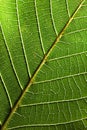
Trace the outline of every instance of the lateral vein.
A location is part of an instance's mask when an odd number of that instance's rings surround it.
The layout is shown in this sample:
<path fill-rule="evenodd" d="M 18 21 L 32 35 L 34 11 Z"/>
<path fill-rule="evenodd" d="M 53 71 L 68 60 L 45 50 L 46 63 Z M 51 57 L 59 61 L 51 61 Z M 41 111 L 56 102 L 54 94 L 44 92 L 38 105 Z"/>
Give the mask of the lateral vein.
<path fill-rule="evenodd" d="M 25 48 L 24 43 L 23 36 L 22 35 L 20 22 L 19 17 L 18 5 L 17 0 L 16 1 L 16 6 L 17 14 L 18 24 L 19 32 L 21 40 L 22 46 L 23 49 L 22 49 L 24 53 L 24 56 L 26 65 L 28 72 L 28 74 L 31 78 L 31 74 L 29 65 L 27 57 Z"/>
<path fill-rule="evenodd" d="M 2 25 L 0 24 L 3 37 L 4 42 L 6 47 L 6 49 L 8 53 L 9 58 L 12 68 L 12 69 L 14 73 L 20 88 L 21 88 L 22 91 L 23 89 L 23 87 L 18 76 L 15 66 L 13 60 L 9 47 L 7 43 L 7 39 L 6 39 Z"/>
<path fill-rule="evenodd" d="M 2 75 L 0 75 L 2 83 L 3 83 L 6 94 L 9 102 L 10 107 L 12 108 L 13 104 L 12 105 L 11 97 L 10 96 L 7 88 L 3 78 Z"/>

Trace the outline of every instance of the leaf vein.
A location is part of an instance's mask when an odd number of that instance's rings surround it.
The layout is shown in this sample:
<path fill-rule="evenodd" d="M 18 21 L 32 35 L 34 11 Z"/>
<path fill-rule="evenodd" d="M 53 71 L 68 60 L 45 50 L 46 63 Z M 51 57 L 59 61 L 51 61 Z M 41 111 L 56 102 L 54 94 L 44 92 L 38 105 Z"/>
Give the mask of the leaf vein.
<path fill-rule="evenodd" d="M 12 106 L 12 102 L 7 88 L 3 78 L 2 75 L 3 74 L 0 75 L 1 79 L 2 83 L 3 83 L 6 94 L 9 102 L 10 107 L 12 108 L 13 104 Z"/>
<path fill-rule="evenodd" d="M 87 73 L 87 72 L 81 72 L 83 73 L 79 73 L 70 75 L 65 76 L 52 79 L 48 80 L 39 81 L 32 83 L 35 84 L 39 84 L 43 83 L 52 82 L 58 80 L 69 78 L 71 78 L 82 75 L 86 75 Z"/>
<path fill-rule="evenodd" d="M 87 51 L 83 51 L 83 52 L 71 54 L 72 55 L 68 55 L 56 58 L 50 59 L 48 60 L 49 62 L 62 59 L 67 58 L 68 58 L 80 55 L 85 54 L 87 53 Z"/>
<path fill-rule="evenodd" d="M 21 40 L 22 46 L 23 50 L 22 48 L 24 55 L 25 61 L 28 72 L 28 74 L 31 78 L 31 74 L 29 65 L 26 52 L 23 38 L 21 28 L 19 17 L 18 5 L 17 0 L 16 1 L 16 6 L 17 14 L 18 24 L 19 32 Z"/>
<path fill-rule="evenodd" d="M 9 130 L 21 128 L 30 127 L 39 127 L 52 126 L 57 126 L 62 124 L 63 125 L 72 123 L 80 121 L 87 119 L 86 117 L 79 119 L 66 122 L 59 123 L 49 124 L 35 124 L 31 125 L 33 124 L 29 125 L 17 126 L 9 128 L 8 127 Z"/>
<path fill-rule="evenodd" d="M 56 27 L 53 14 L 52 5 L 52 0 L 50 0 L 50 6 L 51 18 L 53 26 L 56 36 L 58 36 L 58 32 Z"/>
<path fill-rule="evenodd" d="M 37 23 L 39 35 L 41 44 L 41 49 L 42 47 L 43 54 L 45 54 L 45 49 L 43 43 L 42 36 L 41 32 L 39 19 L 38 15 L 37 4 L 36 0 L 35 0 L 34 5 L 35 3 L 35 10 Z"/>
<path fill-rule="evenodd" d="M 66 1 L 66 7 L 69 18 L 70 18 L 70 16 L 69 5 L 68 0 L 64 0 Z"/>
<path fill-rule="evenodd" d="M 10 50 L 7 43 L 4 33 L 2 26 L 1 24 L 1 27 L 2 33 L 4 40 L 4 44 L 5 42 L 6 49 L 8 53 L 9 58 L 12 68 L 12 69 L 14 73 L 18 83 L 21 89 L 23 89 L 22 85 L 21 84 L 20 80 L 16 71 L 13 60 L 11 55 Z"/>

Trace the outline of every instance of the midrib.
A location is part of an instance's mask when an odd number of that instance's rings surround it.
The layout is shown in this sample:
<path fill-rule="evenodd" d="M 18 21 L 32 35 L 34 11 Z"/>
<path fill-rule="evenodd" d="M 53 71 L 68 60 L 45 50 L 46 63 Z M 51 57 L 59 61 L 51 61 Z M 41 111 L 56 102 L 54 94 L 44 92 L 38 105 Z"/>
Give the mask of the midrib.
<path fill-rule="evenodd" d="M 13 107 L 7 118 L 3 124 L 2 125 L 1 130 L 5 130 L 11 118 L 19 106 L 23 98 L 27 91 L 30 87 L 34 81 L 35 78 L 42 67 L 47 60 L 47 59 L 54 48 L 57 43 L 59 42 L 65 31 L 68 27 L 69 25 L 72 21 L 75 16 L 81 7 L 85 0 L 81 0 L 80 4 L 78 6 L 68 21 L 65 25 L 61 32 L 60 33 L 55 40 L 52 45 L 44 56 L 44 57 L 37 68 L 35 72 L 31 78 L 28 84 L 24 89 L 22 92 L 22 93 L 19 98 L 15 105 Z"/>

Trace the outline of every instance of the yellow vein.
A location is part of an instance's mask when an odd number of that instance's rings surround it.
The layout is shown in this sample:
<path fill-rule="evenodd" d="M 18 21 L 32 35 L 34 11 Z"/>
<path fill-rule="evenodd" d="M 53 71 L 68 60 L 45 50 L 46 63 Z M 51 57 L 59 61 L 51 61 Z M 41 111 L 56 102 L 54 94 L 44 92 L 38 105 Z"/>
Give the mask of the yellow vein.
<path fill-rule="evenodd" d="M 80 55 L 80 56 L 82 60 L 83 65 L 86 72 L 85 60 L 84 60 L 82 55 Z M 86 56 L 87 58 L 87 54 L 86 52 Z"/>
<path fill-rule="evenodd" d="M 84 120 L 86 120 L 87 118 L 87 117 L 84 117 L 80 119 L 79 117 L 78 119 L 69 121 L 57 123 L 51 124 L 34 124 L 26 125 L 16 126 L 9 128 L 8 129 L 8 130 L 12 130 L 20 128 L 24 128 L 33 127 L 42 127 L 49 126 L 47 127 L 52 126 L 64 125 L 72 123 L 77 122 Z"/>
<path fill-rule="evenodd" d="M 70 116 L 71 121 L 73 118 L 72 117 L 72 113 L 70 107 L 69 102 L 67 103 L 68 109 L 69 114 L 67 115 L 71 115 Z"/>
<path fill-rule="evenodd" d="M 69 6 L 68 0 L 66 0 L 66 4 L 67 12 L 70 19 L 70 15 Z"/>
<path fill-rule="evenodd" d="M 63 34 L 65 35 L 63 36 L 73 34 L 80 32 L 85 31 L 87 30 L 87 28 L 82 28 L 84 29 L 81 29 L 74 31 Z"/>
<path fill-rule="evenodd" d="M 55 23 L 53 14 L 52 5 L 52 0 L 50 0 L 50 7 L 51 15 L 52 19 L 51 17 L 52 21 L 53 27 L 57 37 L 58 35 L 58 34 Z"/>
<path fill-rule="evenodd" d="M 78 101 L 76 101 L 76 103 L 78 107 L 78 109 L 80 113 L 81 119 L 83 116 L 82 111 Z"/>
<path fill-rule="evenodd" d="M 80 95 L 81 98 L 82 96 L 81 89 L 78 83 L 78 81 L 77 83 L 75 77 L 72 77 L 72 78 L 74 82 L 75 83 Z"/>
<path fill-rule="evenodd" d="M 73 18 L 75 19 L 80 19 L 87 18 L 87 16 L 82 16 L 78 17 Z"/>
<path fill-rule="evenodd" d="M 51 82 L 58 80 L 69 78 L 78 76 L 82 75 L 86 75 L 87 73 L 87 72 L 81 72 L 83 73 L 79 73 L 70 75 L 65 76 L 52 79 L 44 80 L 32 83 L 35 84 L 40 84 L 44 83 Z"/>
<path fill-rule="evenodd" d="M 87 4 L 83 4 L 82 6 L 84 7 L 87 6 Z"/>
<path fill-rule="evenodd" d="M 80 107 L 79 102 L 77 100 L 76 102 L 78 106 L 79 111 L 81 115 L 81 117 L 83 117 L 82 110 Z M 85 127 L 84 121 L 83 119 L 82 122 Z M 85 99 L 84 98 L 84 100 L 85 100 Z"/>
<path fill-rule="evenodd" d="M 35 72 L 31 78 L 28 84 L 24 89 L 18 100 L 14 106 L 13 107 L 10 113 L 7 118 L 3 124 L 1 128 L 1 130 L 4 130 L 6 127 L 11 118 L 15 112 L 16 110 L 19 106 L 21 102 L 21 101 L 28 90 L 33 83 L 36 76 L 44 64 L 47 60 L 48 57 L 54 48 L 55 46 L 59 41 L 67 28 L 72 21 L 75 16 L 81 7 L 85 0 L 81 0 L 81 1 L 77 8 L 73 14 L 64 27 L 58 36 L 55 41 L 52 45 L 48 51 L 45 55 L 40 64 L 37 68 Z"/>
<path fill-rule="evenodd" d="M 74 98 L 66 99 L 55 101 L 48 101 L 50 102 L 46 101 L 48 102 L 43 102 L 30 104 L 24 104 L 19 107 L 19 108 L 28 107 L 41 105 L 45 105 L 48 104 L 46 105 L 50 104 L 54 104 L 63 103 L 67 102 L 67 103 L 76 101 L 83 100 L 87 99 L 87 96 L 83 96 L 85 97 Z"/>
<path fill-rule="evenodd" d="M 20 80 L 16 71 L 13 60 L 11 55 L 10 50 L 8 46 L 7 41 L 5 37 L 4 31 L 3 30 L 2 25 L 0 25 L 1 27 L 2 33 L 4 40 L 5 45 L 9 56 L 10 61 L 12 68 L 17 80 L 19 85 L 22 90 L 23 88 L 21 84 Z"/>
<path fill-rule="evenodd" d="M 7 88 L 3 78 L 2 75 L 0 75 L 2 83 L 3 83 L 6 94 L 11 108 L 12 108 L 13 104 L 12 106 L 12 102 Z"/>
<path fill-rule="evenodd" d="M 36 0 L 35 1 L 34 5 L 35 3 L 35 9 L 36 17 L 38 28 L 40 40 L 41 44 L 41 49 L 42 47 L 43 54 L 45 54 L 45 49 L 43 43 L 42 36 L 41 32 L 39 19 L 37 7 L 37 4 Z"/>
<path fill-rule="evenodd" d="M 85 52 L 75 53 L 74 53 L 70 55 L 63 56 L 56 58 L 50 59 L 48 60 L 49 62 L 62 59 L 68 58 L 80 55 L 85 54 L 87 53 L 87 51 L 83 51 Z"/>
<path fill-rule="evenodd" d="M 18 22 L 19 32 L 21 39 L 22 46 L 23 48 L 24 56 L 27 68 L 28 70 L 28 74 L 30 78 L 31 76 L 31 74 L 29 65 L 27 57 L 25 48 L 22 34 L 20 22 L 19 17 L 19 13 L 17 0 L 16 1 L 16 6 L 17 14 Z"/>

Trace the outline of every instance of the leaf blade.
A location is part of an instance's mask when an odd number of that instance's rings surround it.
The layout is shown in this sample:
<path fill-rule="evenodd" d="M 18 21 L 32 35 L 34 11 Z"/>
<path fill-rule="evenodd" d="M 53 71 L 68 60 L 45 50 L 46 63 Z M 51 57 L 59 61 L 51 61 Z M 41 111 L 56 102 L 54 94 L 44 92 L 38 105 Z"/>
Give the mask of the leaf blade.
<path fill-rule="evenodd" d="M 75 13 L 74 11 L 74 13 L 64 28 L 54 43 L 48 51 L 44 58 L 43 59 L 41 63 L 34 74 L 30 81 L 29 86 L 30 87 L 33 81 L 33 78 L 34 80 L 39 71 L 42 67 L 46 61 L 51 52 L 55 46 L 55 44 L 59 41 L 63 34 L 66 29 L 73 19 L 73 18 L 75 14 L 78 10 L 81 5 L 79 5 L 78 9 L 77 9 Z M 13 112 L 12 113 L 15 111 L 19 104 L 22 98 L 22 95 L 24 96 L 24 95 L 26 91 L 28 88 L 28 86 L 26 90 L 26 87 L 25 90 L 24 90 L 20 98 L 17 103 L 17 107 L 15 107 L 13 108 Z M 14 110 L 14 108 L 15 108 L 15 109 Z M 66 117 L 66 116 L 65 115 L 65 117 Z"/>

